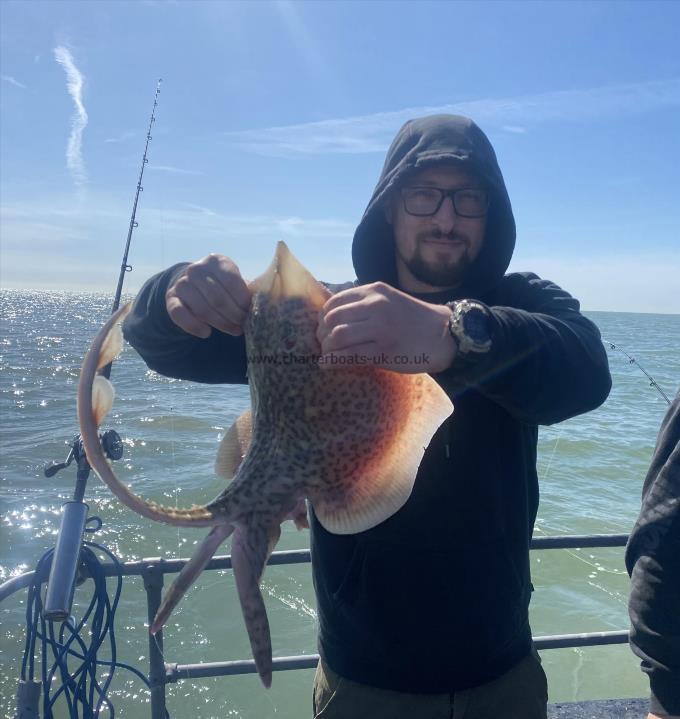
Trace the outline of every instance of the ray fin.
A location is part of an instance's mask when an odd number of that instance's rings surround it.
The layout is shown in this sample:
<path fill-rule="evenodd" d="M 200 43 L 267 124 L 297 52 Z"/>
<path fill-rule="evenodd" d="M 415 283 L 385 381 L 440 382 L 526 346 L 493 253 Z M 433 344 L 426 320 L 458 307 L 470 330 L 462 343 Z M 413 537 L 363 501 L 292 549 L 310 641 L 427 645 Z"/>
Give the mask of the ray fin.
<path fill-rule="evenodd" d="M 410 496 L 423 455 L 437 429 L 454 409 L 450 399 L 428 374 L 409 375 L 375 368 L 362 368 L 347 372 L 342 379 L 334 372 L 330 382 L 337 378 L 336 391 L 349 394 L 348 409 L 341 417 L 332 417 L 325 408 L 333 406 L 333 387 L 329 387 L 324 407 L 313 408 L 317 428 L 325 427 L 325 439 L 322 446 L 323 464 L 318 477 L 311 480 L 307 488 L 307 495 L 321 524 L 331 533 L 348 534 L 364 531 L 377 525 L 399 510 Z"/>
<path fill-rule="evenodd" d="M 249 408 L 237 418 L 226 433 L 220 443 L 215 463 L 215 471 L 217 475 L 227 480 L 231 480 L 236 474 L 249 448 L 252 437 L 252 413 Z"/>
<path fill-rule="evenodd" d="M 96 375 L 93 381 L 92 388 L 92 411 L 96 426 L 99 427 L 106 416 L 112 408 L 115 396 L 115 391 L 111 382 L 106 378 L 101 375 Z"/>
<path fill-rule="evenodd" d="M 288 520 L 292 520 L 298 530 L 306 529 L 310 528 L 309 524 L 306 500 L 303 498 L 299 498 L 293 509 L 285 516 L 283 521 Z"/>

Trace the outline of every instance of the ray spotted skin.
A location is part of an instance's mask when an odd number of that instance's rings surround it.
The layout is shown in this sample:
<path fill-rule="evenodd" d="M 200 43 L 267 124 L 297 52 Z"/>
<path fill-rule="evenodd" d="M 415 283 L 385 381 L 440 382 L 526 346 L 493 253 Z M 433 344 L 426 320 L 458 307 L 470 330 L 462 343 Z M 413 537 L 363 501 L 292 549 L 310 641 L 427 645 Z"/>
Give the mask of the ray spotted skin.
<path fill-rule="evenodd" d="M 221 494 L 205 506 L 186 510 L 162 507 L 136 496 L 116 478 L 98 443 L 97 428 L 105 413 L 102 407 L 92 407 L 92 386 L 97 369 L 105 363 L 99 353 L 117 319 L 113 317 L 98 335 L 82 368 L 78 402 L 81 430 L 90 464 L 123 503 L 151 519 L 181 526 L 211 526 L 211 531 L 168 590 L 150 631 L 156 632 L 164 625 L 172 611 L 221 544 L 232 534 L 232 565 L 241 608 L 258 672 L 265 686 L 271 685 L 272 653 L 269 624 L 259 585 L 264 567 L 279 538 L 281 522 L 291 518 L 299 528 L 308 527 L 305 500 L 310 501 L 319 520 L 332 533 L 356 533 L 376 526 L 401 508 L 410 495 L 420 461 L 432 435 L 453 409 L 449 398 L 429 376 L 399 374 L 372 367 L 358 367 L 326 373 L 319 366 L 320 348 L 316 334 L 319 311 L 330 295 L 292 255 L 284 243 L 279 243 L 272 266 L 249 286 L 254 299 L 244 328 L 252 409 L 240 417 L 225 435 L 216 464 L 218 473 L 230 482 Z"/>

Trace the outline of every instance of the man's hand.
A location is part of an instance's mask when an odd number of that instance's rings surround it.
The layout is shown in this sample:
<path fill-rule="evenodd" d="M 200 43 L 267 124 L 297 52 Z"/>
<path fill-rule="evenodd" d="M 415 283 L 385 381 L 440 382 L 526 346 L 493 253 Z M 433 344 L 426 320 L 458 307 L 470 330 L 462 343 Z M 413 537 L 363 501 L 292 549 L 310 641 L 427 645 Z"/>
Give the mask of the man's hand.
<path fill-rule="evenodd" d="M 439 372 L 449 367 L 455 356 L 456 345 L 448 330 L 449 309 L 445 306 L 430 304 L 414 298 L 382 282 L 378 282 L 338 292 L 330 298 L 321 309 L 317 334 L 323 355 L 320 361 L 321 368 L 339 368 L 367 364 L 404 373 Z"/>
<path fill-rule="evenodd" d="M 189 334 L 202 338 L 207 338 L 214 328 L 231 335 L 237 336 L 243 334 L 243 326 L 251 301 L 251 294 L 235 263 L 227 257 L 217 254 L 211 254 L 196 262 L 187 266 L 168 289 L 165 296 L 167 312 L 174 323 Z"/>
<path fill-rule="evenodd" d="M 650 712 L 647 716 L 647 719 L 680 719 L 680 716 L 676 715 L 661 715 L 655 714 Z"/>

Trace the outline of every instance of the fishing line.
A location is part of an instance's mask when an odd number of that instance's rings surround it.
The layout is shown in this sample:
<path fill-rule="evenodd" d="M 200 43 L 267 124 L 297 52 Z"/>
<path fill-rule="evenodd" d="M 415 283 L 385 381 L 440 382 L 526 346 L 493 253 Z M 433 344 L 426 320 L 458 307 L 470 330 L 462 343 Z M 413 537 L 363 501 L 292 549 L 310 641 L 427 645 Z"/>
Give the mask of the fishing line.
<path fill-rule="evenodd" d="M 171 404 L 169 408 L 170 414 L 170 432 L 171 460 L 172 470 L 174 481 L 174 488 L 175 510 L 179 507 L 178 503 L 179 487 L 176 468 L 175 443 L 175 423 L 174 406 L 172 403 L 172 391 L 168 388 L 170 387 L 167 383 L 165 387 L 171 398 Z M 165 238 L 164 215 L 164 206 L 165 204 L 162 183 L 159 193 L 159 208 L 158 212 L 159 220 L 160 248 L 161 266 L 165 266 Z M 181 528 L 177 526 L 177 557 L 180 558 L 181 546 Z"/>
<path fill-rule="evenodd" d="M 540 480 L 541 484 L 547 481 L 548 476 L 552 463 L 554 457 L 559 443 L 560 437 L 561 428 L 557 426 L 556 430 L 557 434 L 550 458 L 547 465 L 544 473 Z M 534 525 L 534 531 L 545 532 L 536 522 Z"/>
<path fill-rule="evenodd" d="M 163 662 L 167 664 L 164 653 L 163 648 L 160 644 L 157 634 L 152 635 L 154 643 L 160 655 L 163 660 Z M 166 717 L 170 717 L 169 716 L 166 709 Z"/>
<path fill-rule="evenodd" d="M 178 507 L 178 496 L 179 490 L 176 467 L 175 446 L 174 440 L 175 436 L 175 426 L 174 407 L 170 406 L 170 413 L 171 435 L 170 441 L 171 447 L 171 457 L 172 471 L 174 479 L 174 486 L 175 508 L 176 510 Z M 177 530 L 177 555 L 179 558 L 181 547 L 180 528 L 178 525 Z"/>
<path fill-rule="evenodd" d="M 160 252 L 161 266 L 165 268 L 165 238 L 164 215 L 164 198 L 161 191 L 160 205 L 159 210 L 159 217 L 160 235 L 161 245 Z"/>
<path fill-rule="evenodd" d="M 560 429 L 558 429 L 558 432 L 549 461 L 547 466 L 543 477 L 541 481 L 544 482 L 546 481 L 557 449 L 559 443 L 560 437 Z"/>
<path fill-rule="evenodd" d="M 627 357 L 628 363 L 637 366 L 640 371 L 646 376 L 649 381 L 651 387 L 655 389 L 670 406 L 671 402 L 669 398 L 654 378 L 637 360 L 621 347 L 604 338 L 601 340 L 613 350 L 619 351 Z M 546 481 L 556 452 L 560 437 L 558 433 L 547 467 L 541 480 L 542 483 Z M 536 525 L 535 529 L 539 531 L 545 531 Z"/>
<path fill-rule="evenodd" d="M 586 564 L 599 572 L 614 574 L 617 575 L 627 573 L 622 570 L 612 570 L 604 568 L 602 565 L 596 565 L 569 549 L 564 548 L 564 551 L 571 556 Z M 557 429 L 558 433 L 553 446 L 552 452 L 545 471 L 540 481 L 543 483 L 547 481 L 548 476 L 560 439 L 561 427 Z M 537 524 L 534 524 L 534 531 L 541 532 L 550 536 L 550 533 L 549 533 Z"/>
<path fill-rule="evenodd" d="M 581 556 L 575 553 L 568 549 L 563 549 L 566 553 L 602 573 L 607 573 L 611 574 L 620 575 L 626 574 L 627 576 L 627 571 L 623 570 L 609 569 L 604 568 L 602 565 L 598 565 L 594 564 Z"/>

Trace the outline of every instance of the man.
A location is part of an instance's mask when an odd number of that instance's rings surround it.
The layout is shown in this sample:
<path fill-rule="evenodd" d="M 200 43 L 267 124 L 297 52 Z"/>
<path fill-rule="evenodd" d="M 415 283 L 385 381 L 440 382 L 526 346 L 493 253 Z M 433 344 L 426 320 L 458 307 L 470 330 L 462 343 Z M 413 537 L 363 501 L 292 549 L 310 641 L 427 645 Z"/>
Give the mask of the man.
<path fill-rule="evenodd" d="M 643 486 L 641 511 L 626 548 L 626 564 L 632 581 L 629 602 L 629 612 L 632 625 L 630 639 L 632 651 L 642 659 L 641 667 L 649 676 L 651 695 L 649 719 L 680 719 L 680 392 L 671 404 L 662 424 L 653 458 Z"/>
<path fill-rule="evenodd" d="M 456 410 L 434 436 L 422 460 L 411 497 L 401 510 L 377 527 L 357 535 L 337 536 L 325 531 L 310 508 L 312 560 L 319 621 L 320 661 L 314 688 L 314 714 L 325 718 L 496 717 L 530 719 L 546 716 L 547 682 L 532 644 L 528 616 L 530 595 L 529 546 L 538 504 L 536 465 L 537 425 L 558 422 L 602 404 L 611 387 L 607 359 L 597 328 L 579 313 L 579 303 L 560 288 L 529 273 L 504 275 L 515 245 L 515 223 L 504 182 L 489 140 L 470 119 L 443 114 L 407 122 L 390 147 L 378 185 L 354 236 L 352 253 L 358 282 L 330 298 L 320 314 L 318 335 L 323 355 L 361 354 L 380 357 L 388 370 L 430 372 L 452 399 Z M 126 335 L 151 367 L 162 373 L 207 382 L 246 382 L 246 357 L 240 332 L 251 298 L 235 264 L 224 256 L 212 255 L 196 263 L 176 266 L 148 281 L 126 323 Z M 427 368 L 413 358 L 426 355 Z"/>

